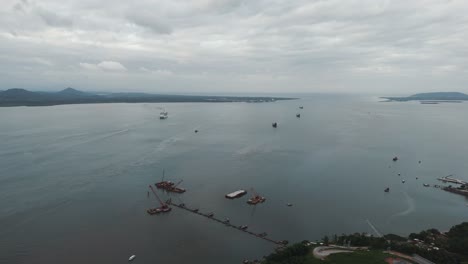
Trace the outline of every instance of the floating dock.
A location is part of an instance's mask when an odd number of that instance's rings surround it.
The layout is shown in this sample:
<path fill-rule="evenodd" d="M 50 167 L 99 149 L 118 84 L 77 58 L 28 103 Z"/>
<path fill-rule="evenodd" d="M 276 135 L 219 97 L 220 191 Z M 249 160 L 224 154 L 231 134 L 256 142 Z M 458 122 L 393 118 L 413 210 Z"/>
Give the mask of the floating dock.
<path fill-rule="evenodd" d="M 178 204 L 174 203 L 170 200 L 169 199 L 166 203 L 173 206 L 184 210 L 191 213 L 206 217 L 206 218 L 222 224 L 228 227 L 230 227 L 255 237 L 269 242 L 281 247 L 287 245 L 289 241 L 283 240 L 284 241 L 279 241 L 271 239 L 266 236 L 266 233 L 259 233 L 259 234 L 252 232 L 248 230 L 244 227 L 243 229 L 243 226 L 238 226 L 231 224 L 229 220 L 222 220 L 215 217 L 213 213 L 202 213 L 197 209 L 191 209 L 185 206 L 185 204 Z"/>

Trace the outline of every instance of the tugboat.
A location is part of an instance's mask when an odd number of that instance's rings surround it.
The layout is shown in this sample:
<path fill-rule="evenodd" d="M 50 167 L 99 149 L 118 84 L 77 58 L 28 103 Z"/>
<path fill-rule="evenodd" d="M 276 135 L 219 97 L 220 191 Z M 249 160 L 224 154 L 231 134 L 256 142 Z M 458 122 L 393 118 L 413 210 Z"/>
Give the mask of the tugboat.
<path fill-rule="evenodd" d="M 277 124 L 278 126 L 277 122 L 273 122 L 275 123 L 272 123 L 272 127 L 277 128 Z"/>
<path fill-rule="evenodd" d="M 253 188 L 251 190 L 254 195 L 246 202 L 251 205 L 255 205 L 259 203 L 262 203 L 266 201 L 266 198 L 261 196 L 257 194 Z"/>
<path fill-rule="evenodd" d="M 390 190 L 388 186 L 384 191 L 385 192 L 390 192 L 388 191 Z"/>

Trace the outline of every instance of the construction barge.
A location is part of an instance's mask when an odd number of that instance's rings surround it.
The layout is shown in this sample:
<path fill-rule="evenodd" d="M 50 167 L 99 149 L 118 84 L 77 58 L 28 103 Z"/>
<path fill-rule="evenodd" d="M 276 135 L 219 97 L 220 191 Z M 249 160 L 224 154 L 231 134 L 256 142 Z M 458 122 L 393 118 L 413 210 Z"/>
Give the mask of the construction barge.
<path fill-rule="evenodd" d="M 160 182 L 155 183 L 155 185 L 158 189 L 162 189 L 168 192 L 178 193 L 182 193 L 186 192 L 186 189 L 182 188 L 179 188 L 178 185 L 184 181 L 182 180 L 181 180 L 177 183 L 175 183 L 171 181 L 164 180 L 165 174 L 165 170 L 163 170 L 163 174 L 162 179 Z"/>
<path fill-rule="evenodd" d="M 251 190 L 253 194 L 253 196 L 246 202 L 251 205 L 255 205 L 259 203 L 264 203 L 266 200 L 266 198 L 262 196 L 261 197 L 258 193 L 257 194 L 253 188 Z"/>
<path fill-rule="evenodd" d="M 278 241 L 268 238 L 266 233 L 264 232 L 259 234 L 249 231 L 247 226 L 243 225 L 244 226 L 237 226 L 233 224 L 231 224 L 229 219 L 222 220 L 215 217 L 213 213 L 203 213 L 199 212 L 199 209 L 191 209 L 185 206 L 185 204 L 180 204 L 174 203 L 170 200 L 169 199 L 166 203 L 166 204 L 179 208 L 198 215 L 206 217 L 208 219 L 215 221 L 224 225 L 238 230 L 248 234 L 264 240 L 279 246 L 282 247 L 288 244 L 287 240 Z"/>
<path fill-rule="evenodd" d="M 161 206 L 156 208 L 151 208 L 147 210 L 147 213 L 151 215 L 157 214 L 166 213 L 170 212 L 172 209 L 173 208 L 169 207 L 167 203 L 162 202 L 162 201 L 154 190 L 152 186 L 150 184 L 149 187 L 157 199 Z"/>

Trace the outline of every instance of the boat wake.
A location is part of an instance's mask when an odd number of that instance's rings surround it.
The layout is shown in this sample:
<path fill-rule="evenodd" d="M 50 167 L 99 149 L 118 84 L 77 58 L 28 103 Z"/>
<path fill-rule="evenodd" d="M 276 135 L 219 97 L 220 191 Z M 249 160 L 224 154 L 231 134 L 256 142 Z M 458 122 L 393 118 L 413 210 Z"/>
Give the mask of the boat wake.
<path fill-rule="evenodd" d="M 399 212 L 395 214 L 390 217 L 390 220 L 396 217 L 406 216 L 407 215 L 411 213 L 415 210 L 415 202 L 413 198 L 409 196 L 406 192 L 403 192 L 404 195 L 406 199 L 407 205 L 407 209 L 403 211 Z"/>
<path fill-rule="evenodd" d="M 234 155 L 239 157 L 244 158 L 254 155 L 268 153 L 272 151 L 271 147 L 269 147 L 267 143 L 262 143 L 260 144 L 250 145 L 240 149 L 235 152 Z"/>

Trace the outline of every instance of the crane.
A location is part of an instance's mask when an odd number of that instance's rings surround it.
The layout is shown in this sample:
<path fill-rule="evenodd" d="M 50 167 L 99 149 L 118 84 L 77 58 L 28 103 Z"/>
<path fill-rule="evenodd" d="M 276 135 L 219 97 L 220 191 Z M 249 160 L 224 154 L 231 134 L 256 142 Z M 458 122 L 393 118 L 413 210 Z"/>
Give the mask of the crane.
<path fill-rule="evenodd" d="M 160 203 L 162 207 L 167 206 L 166 204 L 162 202 L 162 201 L 157 194 L 151 185 L 149 185 L 149 187 L 157 199 L 159 203 Z"/>
<path fill-rule="evenodd" d="M 254 197 L 258 197 L 259 196 L 258 193 L 253 189 L 255 188 L 251 188 L 251 192 L 252 192 Z"/>
<path fill-rule="evenodd" d="M 183 182 L 183 180 L 181 180 L 176 184 L 175 183 L 174 188 L 178 186 L 179 184 Z"/>

